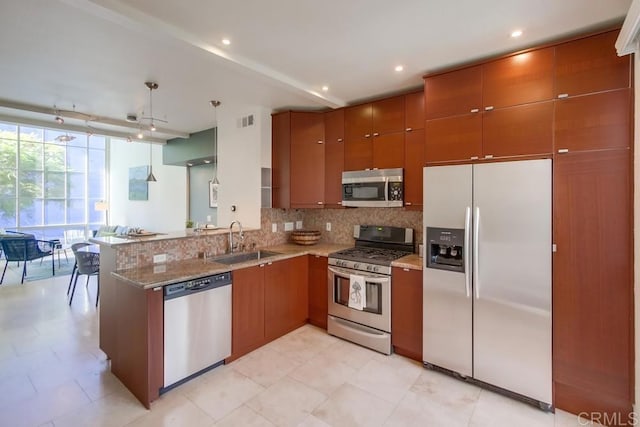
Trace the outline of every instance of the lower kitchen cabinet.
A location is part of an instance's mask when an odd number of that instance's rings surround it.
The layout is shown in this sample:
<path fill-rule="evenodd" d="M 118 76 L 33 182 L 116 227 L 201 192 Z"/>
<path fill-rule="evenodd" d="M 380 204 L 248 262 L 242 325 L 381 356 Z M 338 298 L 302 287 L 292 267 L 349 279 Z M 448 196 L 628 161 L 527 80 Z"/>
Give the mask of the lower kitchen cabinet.
<path fill-rule="evenodd" d="M 574 152 L 554 156 L 554 242 L 557 248 L 553 256 L 553 373 L 555 404 L 557 408 L 573 412 L 619 414 L 626 421 L 634 403 L 633 376 L 634 368 L 632 255 L 631 156 L 628 149 Z"/>
<path fill-rule="evenodd" d="M 309 265 L 309 274 L 308 283 L 309 301 L 308 305 L 309 315 L 309 323 L 321 328 L 327 329 L 328 304 L 328 261 L 327 257 L 315 255 L 308 255 Z"/>
<path fill-rule="evenodd" d="M 423 316 L 423 305 L 422 270 L 417 270 L 393 267 L 392 271 L 391 304 L 391 311 L 392 321 L 391 326 L 392 344 L 395 353 L 400 354 L 418 361 L 422 362 Z"/>
<path fill-rule="evenodd" d="M 268 342 L 275 339 L 305 324 L 308 317 L 308 266 L 306 257 L 302 256 L 266 264 L 264 270 L 264 282 L 265 296 L 264 313 L 265 337 Z"/>
<path fill-rule="evenodd" d="M 230 362 L 291 331 L 305 324 L 308 317 L 308 265 L 306 255 L 283 260 L 266 263 L 233 271 L 232 308 L 232 355 L 225 361 Z"/>
<path fill-rule="evenodd" d="M 235 359 L 263 345 L 265 340 L 265 321 L 264 317 L 265 303 L 264 268 L 259 266 L 255 266 L 233 271 L 232 276 L 233 280 L 232 289 L 232 355 L 229 359 Z"/>

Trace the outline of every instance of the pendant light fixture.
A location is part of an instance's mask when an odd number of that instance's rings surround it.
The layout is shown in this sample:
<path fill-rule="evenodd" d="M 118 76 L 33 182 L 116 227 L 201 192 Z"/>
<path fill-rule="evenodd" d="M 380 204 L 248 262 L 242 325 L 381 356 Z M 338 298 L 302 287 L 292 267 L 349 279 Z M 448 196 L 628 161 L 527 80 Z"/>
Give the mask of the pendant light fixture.
<path fill-rule="evenodd" d="M 218 125 L 217 120 L 217 107 L 222 103 L 217 100 L 211 100 L 210 105 L 214 107 L 214 172 L 214 176 L 211 182 L 214 189 L 217 190 L 220 184 L 217 175 L 218 164 L 217 157 L 217 129 Z"/>
<path fill-rule="evenodd" d="M 147 182 L 155 182 L 157 181 L 154 175 L 153 176 L 152 167 L 153 162 L 152 159 L 152 143 L 149 143 L 149 151 L 150 157 L 149 170 L 149 174 L 147 178 L 146 179 Z"/>

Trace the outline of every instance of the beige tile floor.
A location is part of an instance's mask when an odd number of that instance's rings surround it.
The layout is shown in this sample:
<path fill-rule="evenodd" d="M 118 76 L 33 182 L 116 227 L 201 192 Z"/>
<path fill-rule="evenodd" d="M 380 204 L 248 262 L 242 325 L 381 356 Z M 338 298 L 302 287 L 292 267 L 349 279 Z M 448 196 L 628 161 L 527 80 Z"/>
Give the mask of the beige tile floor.
<path fill-rule="evenodd" d="M 423 368 L 420 364 L 396 355 L 385 356 L 330 336 L 315 327 L 305 326 L 228 365 L 219 367 L 165 394 L 147 411 L 109 371 L 109 364 L 98 347 L 98 320 L 94 306 L 95 284 L 91 283 L 88 289 L 81 286 L 70 309 L 65 294 L 69 276 L 19 285 L 0 285 L 0 426 L 114 426 L 428 426 L 520 426 L 563 427 L 589 425 L 586 421 L 561 411 L 549 415 L 529 406 Z"/>

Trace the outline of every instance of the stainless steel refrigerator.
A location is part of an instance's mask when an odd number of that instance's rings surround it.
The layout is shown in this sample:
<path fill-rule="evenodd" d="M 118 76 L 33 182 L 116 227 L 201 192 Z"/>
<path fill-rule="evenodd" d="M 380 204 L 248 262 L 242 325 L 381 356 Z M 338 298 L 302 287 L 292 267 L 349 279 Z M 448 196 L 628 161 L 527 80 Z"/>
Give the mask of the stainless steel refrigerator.
<path fill-rule="evenodd" d="M 424 167 L 424 200 L 423 359 L 426 367 L 435 366 L 537 401 L 542 409 L 549 409 L 552 402 L 552 353 L 551 282 L 552 234 L 551 223 L 552 180 L 551 159 L 467 165 Z"/>

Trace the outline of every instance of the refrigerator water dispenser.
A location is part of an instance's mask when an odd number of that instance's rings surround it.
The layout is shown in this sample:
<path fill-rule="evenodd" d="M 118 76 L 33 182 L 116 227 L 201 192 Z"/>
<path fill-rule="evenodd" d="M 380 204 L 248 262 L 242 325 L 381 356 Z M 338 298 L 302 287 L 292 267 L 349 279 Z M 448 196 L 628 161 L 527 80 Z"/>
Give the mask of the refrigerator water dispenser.
<path fill-rule="evenodd" d="M 426 240 L 428 253 L 426 259 L 427 268 L 441 269 L 443 270 L 460 272 L 464 273 L 464 260 L 463 256 L 464 250 L 464 229 L 450 229 L 431 227 L 426 227 Z"/>

